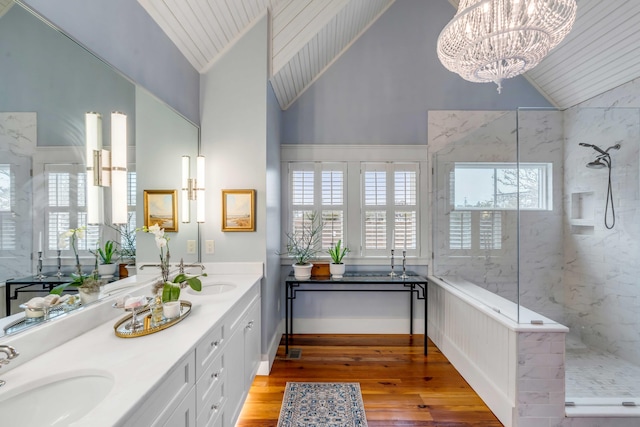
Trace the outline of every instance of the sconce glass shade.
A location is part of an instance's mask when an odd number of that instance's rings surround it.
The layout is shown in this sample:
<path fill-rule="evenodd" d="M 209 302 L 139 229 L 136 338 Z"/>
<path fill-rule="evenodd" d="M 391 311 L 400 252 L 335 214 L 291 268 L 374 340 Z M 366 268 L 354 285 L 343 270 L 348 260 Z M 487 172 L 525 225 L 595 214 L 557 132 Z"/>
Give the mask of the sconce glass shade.
<path fill-rule="evenodd" d="M 104 209 L 103 200 L 103 189 L 96 183 L 98 175 L 103 172 L 99 169 L 99 162 L 95 161 L 102 148 L 102 118 L 100 114 L 93 112 L 89 112 L 85 114 L 85 133 L 86 165 L 86 191 L 87 223 L 91 225 L 103 223 L 103 213 Z"/>
<path fill-rule="evenodd" d="M 182 156 L 181 177 L 181 221 L 184 223 L 190 223 L 190 199 L 189 195 L 190 189 L 190 156 Z"/>
<path fill-rule="evenodd" d="M 471 82 L 496 82 L 500 93 L 502 80 L 522 74 L 536 66 L 547 55 L 549 51 L 559 44 L 570 31 L 575 20 L 577 7 L 575 0 L 461 0 L 456 14 L 439 35 L 437 43 L 437 54 L 444 67 Z"/>
<path fill-rule="evenodd" d="M 204 198 L 205 162 L 204 156 L 198 155 L 196 159 L 196 179 L 190 177 L 190 156 L 182 156 L 181 194 L 181 215 L 183 223 L 190 223 L 190 201 L 196 200 L 196 221 L 200 223 L 204 222 L 205 218 Z"/>
<path fill-rule="evenodd" d="M 117 224 L 126 224 L 128 220 L 127 189 L 127 118 L 126 114 L 114 111 L 111 115 L 111 155 L 112 185 L 112 223 Z"/>
<path fill-rule="evenodd" d="M 204 186 L 205 180 L 205 156 L 199 155 L 196 160 L 197 173 L 196 178 L 196 220 L 199 224 L 205 222 L 205 190 Z"/>

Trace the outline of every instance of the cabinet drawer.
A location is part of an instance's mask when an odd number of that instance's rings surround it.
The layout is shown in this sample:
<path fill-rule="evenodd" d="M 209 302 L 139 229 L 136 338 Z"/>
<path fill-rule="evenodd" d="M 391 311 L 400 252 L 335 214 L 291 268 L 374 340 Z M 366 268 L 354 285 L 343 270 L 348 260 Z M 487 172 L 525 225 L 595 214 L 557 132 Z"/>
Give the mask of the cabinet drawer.
<path fill-rule="evenodd" d="M 222 353 L 216 357 L 205 371 L 196 384 L 196 388 L 198 415 L 200 415 L 200 409 L 208 407 L 212 403 L 218 402 L 220 399 L 212 401 L 212 395 L 216 394 L 220 394 L 220 386 L 226 376 L 226 372 L 224 362 L 226 354 Z"/>
<path fill-rule="evenodd" d="M 228 316 L 228 320 L 225 320 L 225 324 L 227 325 L 228 335 L 230 336 L 238 329 L 242 329 L 246 327 L 245 321 L 244 317 L 254 302 L 260 298 L 259 292 L 255 292 L 245 296 L 233 309 L 232 313 Z"/>
<path fill-rule="evenodd" d="M 168 419 L 163 427 L 190 427 L 195 425 L 196 421 L 196 415 L 195 392 L 193 387 L 182 402 Z"/>
<path fill-rule="evenodd" d="M 163 425 L 178 405 L 182 402 L 184 398 L 195 385 L 195 357 L 192 351 L 186 357 L 173 367 L 169 375 L 156 389 L 149 399 L 143 403 L 140 410 L 125 423 L 125 426 L 137 427 L 143 425 Z"/>
<path fill-rule="evenodd" d="M 221 353 L 225 339 L 225 329 L 223 324 L 217 324 L 198 344 L 195 351 L 196 363 L 196 377 L 199 379 L 207 369 L 208 365 Z"/>
<path fill-rule="evenodd" d="M 208 394 L 206 400 L 202 401 L 198 400 L 196 404 L 197 415 L 197 427 L 206 427 L 222 425 L 223 418 L 222 413 L 224 412 L 225 404 L 227 399 L 225 396 L 225 387 L 226 375 L 222 374 L 220 381 Z"/>

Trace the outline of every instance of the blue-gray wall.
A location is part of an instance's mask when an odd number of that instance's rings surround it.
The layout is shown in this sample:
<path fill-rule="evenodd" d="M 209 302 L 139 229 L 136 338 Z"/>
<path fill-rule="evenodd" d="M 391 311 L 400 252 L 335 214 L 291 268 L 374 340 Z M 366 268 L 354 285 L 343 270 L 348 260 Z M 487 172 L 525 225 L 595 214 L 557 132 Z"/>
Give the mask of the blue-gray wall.
<path fill-rule="evenodd" d="M 200 124 L 199 105 L 199 74 L 190 64 L 173 43 L 140 5 L 136 0 L 21 0 L 26 4 L 138 84 L 142 86 L 190 120 L 196 124 Z"/>
<path fill-rule="evenodd" d="M 103 142 L 109 146 L 109 113 L 117 110 L 128 115 L 130 144 L 135 143 L 134 133 L 135 125 L 135 88 L 133 84 L 82 48 L 20 7 L 12 7 L 0 20 L 0 111 L 11 112 L 37 112 L 38 146 L 66 146 L 71 145 L 84 146 L 85 136 L 85 123 L 84 114 L 90 110 L 103 114 Z"/>
<path fill-rule="evenodd" d="M 495 84 L 481 84 L 468 82 L 443 67 L 437 57 L 436 50 L 437 37 L 442 29 L 453 17 L 455 10 L 447 0 L 397 0 L 345 54 L 288 109 L 283 113 L 283 143 L 406 144 L 427 144 L 427 110 L 512 110 L 518 107 L 550 107 L 549 102 L 543 97 L 522 77 L 505 80 L 501 94 L 497 93 Z"/>

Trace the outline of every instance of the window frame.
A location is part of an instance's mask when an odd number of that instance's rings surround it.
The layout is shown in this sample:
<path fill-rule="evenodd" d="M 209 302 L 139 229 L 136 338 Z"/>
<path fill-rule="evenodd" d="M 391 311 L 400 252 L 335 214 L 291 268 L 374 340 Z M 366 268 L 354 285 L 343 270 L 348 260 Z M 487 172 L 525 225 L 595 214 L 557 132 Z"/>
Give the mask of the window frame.
<path fill-rule="evenodd" d="M 284 209 L 281 213 L 281 239 L 280 251 L 285 241 L 285 233 L 290 230 L 289 191 L 289 162 L 347 162 L 347 174 L 345 190 L 346 198 L 345 242 L 351 250 L 346 261 L 352 265 L 378 265 L 390 266 L 390 248 L 377 256 L 363 256 L 363 243 L 361 221 L 363 214 L 361 195 L 362 190 L 361 173 L 362 162 L 380 163 L 395 162 L 416 163 L 420 169 L 417 179 L 417 202 L 416 235 L 417 245 L 413 254 L 408 255 L 407 265 L 427 265 L 431 263 L 431 243 L 430 238 L 432 231 L 426 222 L 428 217 L 430 173 L 426 173 L 428 169 L 428 151 L 426 145 L 346 145 L 324 144 L 281 144 L 281 205 Z M 403 250 L 395 250 L 396 264 L 400 265 Z M 282 265 L 290 264 L 290 258 L 284 254 L 280 257 Z M 316 259 L 329 260 L 328 255 L 320 254 Z"/>

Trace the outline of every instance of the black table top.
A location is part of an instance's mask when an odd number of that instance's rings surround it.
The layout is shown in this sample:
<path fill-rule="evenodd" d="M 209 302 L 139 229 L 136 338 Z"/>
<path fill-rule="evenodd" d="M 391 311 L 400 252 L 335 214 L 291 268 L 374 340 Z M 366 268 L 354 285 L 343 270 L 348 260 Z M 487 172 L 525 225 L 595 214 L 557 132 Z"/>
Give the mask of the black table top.
<path fill-rule="evenodd" d="M 300 280 L 296 279 L 292 270 L 286 280 L 287 283 L 328 283 L 359 284 L 392 284 L 397 283 L 420 284 L 427 284 L 427 279 L 412 272 L 406 271 L 407 278 L 401 278 L 402 271 L 396 271 L 396 276 L 390 276 L 389 271 L 369 272 L 346 272 L 341 279 L 334 279 L 328 276 L 313 277 L 306 280 Z"/>
<path fill-rule="evenodd" d="M 47 277 L 40 279 L 36 276 L 31 276 L 15 279 L 14 278 L 6 280 L 5 283 L 12 284 L 32 284 L 36 283 L 55 284 L 60 284 L 72 282 L 74 278 L 66 276 L 57 277 L 54 273 L 50 273 L 44 275 Z"/>

